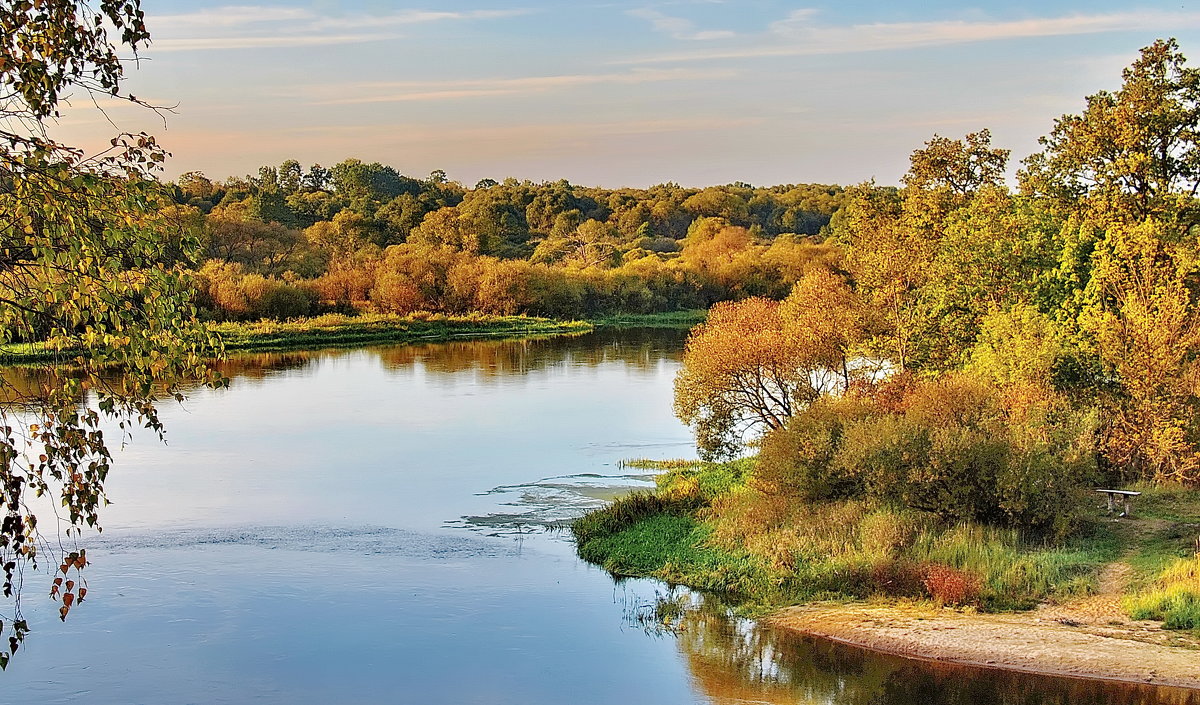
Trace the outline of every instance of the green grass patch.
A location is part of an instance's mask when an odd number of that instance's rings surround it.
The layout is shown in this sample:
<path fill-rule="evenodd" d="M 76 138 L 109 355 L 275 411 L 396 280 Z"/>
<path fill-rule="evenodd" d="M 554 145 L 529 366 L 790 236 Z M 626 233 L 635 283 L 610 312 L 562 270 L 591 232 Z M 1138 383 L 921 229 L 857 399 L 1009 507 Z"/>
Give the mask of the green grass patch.
<path fill-rule="evenodd" d="M 921 536 L 908 553 L 914 560 L 948 566 L 977 577 L 980 582 L 979 603 L 983 608 L 994 611 L 1029 609 L 1045 599 L 1064 600 L 1096 592 L 1099 569 L 1117 557 L 1118 547 L 1101 527 L 1094 527 L 1086 535 L 1077 537 L 1061 546 L 1030 544 L 1016 531 L 972 524 L 961 524 L 946 530 L 927 533 Z"/>
<path fill-rule="evenodd" d="M 862 501 L 816 502 L 761 493 L 748 485 L 756 460 L 749 458 L 722 464 L 693 461 L 629 461 L 625 465 L 666 470 L 656 478 L 656 492 L 635 493 L 579 520 L 574 527 L 580 556 L 617 574 L 654 577 L 698 588 L 736 594 L 757 605 L 782 605 L 814 600 L 899 597 L 973 606 L 990 611 L 1028 609 L 1045 600 L 1064 600 L 1095 592 L 1100 569 L 1124 551 L 1122 535 L 1100 520 L 1066 543 L 1054 545 L 1029 540 L 1018 531 L 966 522 L 949 525 L 930 514 Z"/>
<path fill-rule="evenodd" d="M 331 314 L 310 318 L 285 321 L 231 322 L 210 324 L 210 328 L 222 338 L 226 352 L 297 350 L 361 346 L 370 344 L 436 342 L 460 339 L 512 339 L 584 334 L 594 329 L 593 324 L 582 321 L 564 321 L 522 316 L 496 316 L 481 314 L 458 316 L 419 313 L 406 316 L 379 314 L 344 315 Z M 0 345 L 0 364 L 24 364 L 69 360 L 79 356 L 81 350 L 57 350 L 43 343 Z"/>
<path fill-rule="evenodd" d="M 615 328 L 651 327 L 656 328 L 691 328 L 705 321 L 707 317 L 707 309 L 690 310 L 645 314 L 614 314 L 609 316 L 588 320 L 598 327 Z"/>
<path fill-rule="evenodd" d="M 486 315 L 448 316 L 437 314 L 415 314 L 407 316 L 372 314 L 353 316 L 331 314 L 313 318 L 282 322 L 228 323 L 215 324 L 213 328 L 224 340 L 227 351 L 257 350 L 306 349 L 321 347 L 348 347 L 379 343 L 433 342 L 470 338 L 517 338 L 586 333 L 593 329 L 591 324 L 579 321 L 561 321 L 521 316 L 492 316 Z"/>
<path fill-rule="evenodd" d="M 1163 626 L 1168 629 L 1200 631 L 1200 555 L 1189 558 L 1178 559 L 1160 573 L 1153 587 L 1130 596 L 1125 601 L 1124 605 L 1133 620 L 1163 620 Z"/>
<path fill-rule="evenodd" d="M 675 507 L 655 513 L 642 515 L 648 504 L 643 495 L 631 503 L 639 507 L 631 513 L 629 509 L 620 510 L 622 514 L 639 515 L 636 519 L 618 522 L 606 521 L 600 523 L 581 520 L 574 525 L 579 555 L 585 560 L 594 563 L 619 576 L 653 577 L 675 584 L 684 584 L 695 588 L 746 597 L 762 596 L 772 583 L 764 564 L 747 554 L 737 555 L 711 547 L 707 542 L 711 529 Z"/>
<path fill-rule="evenodd" d="M 683 468 L 690 468 L 702 466 L 704 461 L 687 459 L 654 459 L 636 458 L 638 459 L 620 460 L 619 466 L 625 468 L 656 470 L 661 470 L 665 471 Z"/>
<path fill-rule="evenodd" d="M 754 467 L 754 458 L 744 458 L 724 463 L 715 463 L 694 461 L 666 467 L 668 471 L 656 477 L 656 483 L 659 493 L 668 496 L 695 497 L 705 504 L 711 504 L 715 499 L 745 486 L 747 479 Z"/>

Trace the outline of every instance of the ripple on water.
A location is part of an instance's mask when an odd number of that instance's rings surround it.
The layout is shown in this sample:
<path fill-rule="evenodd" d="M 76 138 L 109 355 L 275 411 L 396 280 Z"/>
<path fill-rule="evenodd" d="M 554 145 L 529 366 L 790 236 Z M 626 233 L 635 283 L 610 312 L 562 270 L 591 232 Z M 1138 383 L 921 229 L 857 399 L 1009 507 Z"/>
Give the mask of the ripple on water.
<path fill-rule="evenodd" d="M 347 552 L 362 555 L 382 555 L 424 560 L 499 558 L 513 555 L 515 550 L 511 545 L 487 541 L 475 536 L 431 533 L 379 526 L 352 526 L 302 525 L 298 526 L 260 526 L 182 529 L 141 533 L 119 534 L 107 533 L 85 543 L 113 554 L 150 550 L 167 550 L 212 547 L 243 546 L 274 550 L 325 553 Z"/>

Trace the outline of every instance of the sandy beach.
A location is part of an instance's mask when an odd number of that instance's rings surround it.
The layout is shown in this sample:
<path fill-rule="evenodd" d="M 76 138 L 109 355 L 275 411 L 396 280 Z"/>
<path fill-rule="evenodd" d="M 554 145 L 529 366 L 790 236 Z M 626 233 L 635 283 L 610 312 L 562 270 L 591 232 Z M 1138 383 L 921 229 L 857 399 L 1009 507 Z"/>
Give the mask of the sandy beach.
<path fill-rule="evenodd" d="M 1188 633 L 1165 630 L 1156 622 L 1130 620 L 1121 609 L 1117 585 L 1122 584 L 1126 566 L 1115 564 L 1107 569 L 1101 594 L 1067 604 L 1042 606 L 1026 613 L 988 614 L 916 604 L 830 603 L 785 608 L 768 619 L 772 625 L 849 644 L 910 657 L 1052 675 L 1093 678 L 1200 689 L 1200 638 Z"/>

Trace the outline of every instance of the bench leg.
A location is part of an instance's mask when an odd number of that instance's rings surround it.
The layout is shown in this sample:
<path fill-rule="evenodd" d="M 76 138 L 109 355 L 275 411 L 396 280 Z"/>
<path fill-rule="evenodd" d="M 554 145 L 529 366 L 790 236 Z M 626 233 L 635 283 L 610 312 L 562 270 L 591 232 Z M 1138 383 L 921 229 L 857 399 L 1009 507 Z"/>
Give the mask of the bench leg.
<path fill-rule="evenodd" d="M 1129 517 L 1131 513 L 1131 500 L 1127 495 L 1124 499 L 1124 513 L 1121 515 L 1124 517 Z"/>

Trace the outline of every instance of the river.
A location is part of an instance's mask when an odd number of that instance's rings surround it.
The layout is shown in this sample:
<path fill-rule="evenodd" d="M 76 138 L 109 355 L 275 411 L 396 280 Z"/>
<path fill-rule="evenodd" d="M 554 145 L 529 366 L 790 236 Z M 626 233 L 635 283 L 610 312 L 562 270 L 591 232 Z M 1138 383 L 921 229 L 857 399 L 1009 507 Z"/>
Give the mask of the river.
<path fill-rule="evenodd" d="M 717 601 L 647 580 L 618 581 L 577 559 L 565 522 L 622 491 L 652 485 L 649 476 L 622 467 L 623 459 L 693 457 L 689 434 L 671 414 L 671 386 L 684 336 L 676 331 L 624 331 L 524 342 L 467 342 L 235 357 L 223 365 L 233 384 L 226 390 L 193 389 L 184 405 L 163 404 L 168 443 L 138 434 L 116 454 L 102 536 L 88 538 L 88 596 L 63 624 L 42 591 L 44 575 L 27 575 L 24 611 L 34 630 L 0 680 L 5 702 L 118 704 L 231 703 L 609 704 L 860 703 L 1194 703 L 1188 692 L 923 664 L 783 634 L 731 616 Z M 662 629 L 656 608 L 666 600 L 682 609 L 673 629 Z"/>

